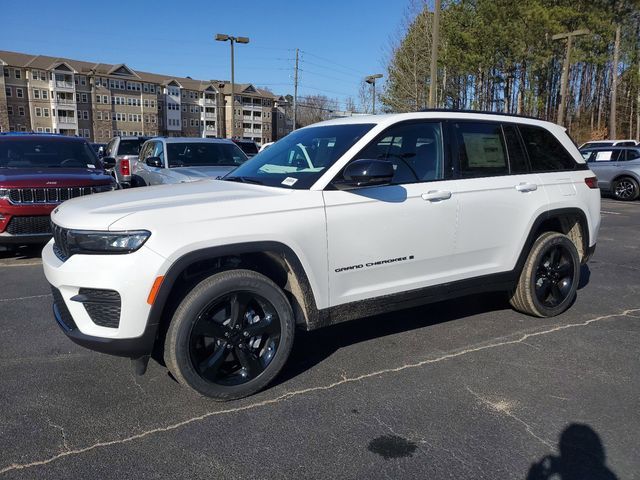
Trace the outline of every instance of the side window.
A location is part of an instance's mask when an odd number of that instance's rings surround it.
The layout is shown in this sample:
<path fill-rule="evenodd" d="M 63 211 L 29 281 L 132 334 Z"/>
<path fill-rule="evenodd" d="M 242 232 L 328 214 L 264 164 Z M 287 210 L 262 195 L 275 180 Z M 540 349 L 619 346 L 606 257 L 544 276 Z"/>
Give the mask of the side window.
<path fill-rule="evenodd" d="M 142 149 L 139 155 L 139 161 L 143 162 L 148 158 L 152 148 L 152 142 L 148 142 L 150 143 L 145 144 Z"/>
<path fill-rule="evenodd" d="M 640 158 L 640 150 L 634 149 L 629 149 L 627 150 L 626 151 L 626 160 L 628 161 L 632 160 L 636 160 Z"/>
<path fill-rule="evenodd" d="M 393 165 L 395 173 L 392 183 L 399 184 L 418 183 L 443 179 L 443 152 L 442 129 L 440 122 L 416 122 L 414 123 L 404 123 L 392 126 L 366 147 L 357 155 L 354 159 L 381 159 L 390 161 Z"/>
<path fill-rule="evenodd" d="M 541 127 L 526 125 L 520 125 L 519 129 L 527 150 L 533 172 L 543 172 L 567 170 L 575 170 L 577 164 L 573 158 L 552 133 Z"/>
<path fill-rule="evenodd" d="M 618 160 L 620 151 L 615 150 L 599 150 L 593 152 L 589 162 L 613 162 Z"/>
<path fill-rule="evenodd" d="M 465 122 L 454 124 L 454 132 L 457 149 L 457 155 L 459 174 L 461 178 L 471 178 L 506 175 L 509 173 L 506 150 L 500 124 L 486 123 Z"/>
<path fill-rule="evenodd" d="M 105 152 L 104 156 L 109 157 L 113 157 L 114 155 L 113 148 L 114 150 L 115 141 L 117 140 L 113 139 L 108 144 L 105 150 Z"/>
<path fill-rule="evenodd" d="M 513 174 L 529 173 L 529 168 L 525 152 L 516 127 L 513 125 L 503 125 L 503 130 L 505 141 L 507 148 L 510 171 Z"/>
<path fill-rule="evenodd" d="M 153 155 L 154 157 L 158 157 L 164 164 L 164 156 L 163 143 L 161 142 L 154 142 L 154 146 Z"/>

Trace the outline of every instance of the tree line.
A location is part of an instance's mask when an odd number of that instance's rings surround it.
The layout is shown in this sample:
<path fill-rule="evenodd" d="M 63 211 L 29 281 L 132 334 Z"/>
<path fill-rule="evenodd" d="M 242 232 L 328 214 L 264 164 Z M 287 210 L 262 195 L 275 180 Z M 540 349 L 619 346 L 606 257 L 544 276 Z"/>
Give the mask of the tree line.
<path fill-rule="evenodd" d="M 444 0 L 441 11 L 437 74 L 436 107 L 442 108 L 483 110 L 528 115 L 556 122 L 560 103 L 564 101 L 563 123 L 577 141 L 605 138 L 613 133 L 618 138 L 640 138 L 640 0 Z M 387 80 L 380 99 L 385 110 L 399 112 L 420 110 L 428 106 L 433 14 L 433 6 L 420 1 L 410 8 L 397 38 L 393 39 L 387 60 Z M 587 31 L 572 38 L 566 98 L 561 99 L 561 80 L 568 39 L 553 37 L 578 30 Z"/>

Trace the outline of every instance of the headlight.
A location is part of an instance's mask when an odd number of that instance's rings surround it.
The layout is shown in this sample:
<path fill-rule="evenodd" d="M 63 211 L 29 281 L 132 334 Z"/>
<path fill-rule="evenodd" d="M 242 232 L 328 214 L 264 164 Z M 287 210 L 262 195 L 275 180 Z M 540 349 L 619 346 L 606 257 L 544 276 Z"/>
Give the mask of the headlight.
<path fill-rule="evenodd" d="M 116 232 L 86 231 L 71 230 L 67 232 L 67 240 L 70 253 L 112 253 L 117 254 L 130 253 L 139 249 L 151 235 L 147 230 Z"/>

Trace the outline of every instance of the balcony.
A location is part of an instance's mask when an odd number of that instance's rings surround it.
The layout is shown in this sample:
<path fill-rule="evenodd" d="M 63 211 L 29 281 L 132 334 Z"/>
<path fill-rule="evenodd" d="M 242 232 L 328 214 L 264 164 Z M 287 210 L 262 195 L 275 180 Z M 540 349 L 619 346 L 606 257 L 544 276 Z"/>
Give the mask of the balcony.
<path fill-rule="evenodd" d="M 215 99 L 205 98 L 204 103 L 207 105 L 214 105 L 216 104 L 216 100 Z"/>
<path fill-rule="evenodd" d="M 55 86 L 58 88 L 74 89 L 74 83 L 70 81 L 56 80 L 55 81 Z"/>
<path fill-rule="evenodd" d="M 76 124 L 76 118 L 74 117 L 66 117 L 62 116 L 64 117 L 59 117 L 57 118 L 57 122 L 61 124 Z"/>
<path fill-rule="evenodd" d="M 206 131 L 216 131 L 216 127 L 215 124 L 205 124 L 205 127 L 204 127 Z"/>
<path fill-rule="evenodd" d="M 56 98 L 56 104 L 64 106 L 65 105 L 75 106 L 76 102 L 75 103 L 75 99 L 71 98 Z"/>
<path fill-rule="evenodd" d="M 205 112 L 204 117 L 207 118 L 216 118 L 216 114 L 215 113 Z"/>

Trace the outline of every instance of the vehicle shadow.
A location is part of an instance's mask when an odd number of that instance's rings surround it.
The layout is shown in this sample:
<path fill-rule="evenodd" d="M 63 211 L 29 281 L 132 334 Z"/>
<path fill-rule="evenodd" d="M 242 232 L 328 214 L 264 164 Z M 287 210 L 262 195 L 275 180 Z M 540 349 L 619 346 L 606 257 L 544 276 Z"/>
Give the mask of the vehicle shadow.
<path fill-rule="evenodd" d="M 35 245 L 13 246 L 0 248 L 0 260 L 5 259 L 27 260 L 32 259 L 40 258 L 41 254 L 44 244 L 39 244 Z"/>
<path fill-rule="evenodd" d="M 582 424 L 571 424 L 561 433 L 558 448 L 560 455 L 548 455 L 531 465 L 526 478 L 528 480 L 548 480 L 552 479 L 563 480 L 614 480 L 618 478 L 606 465 L 605 449 L 599 436 L 590 426 Z"/>
<path fill-rule="evenodd" d="M 282 371 L 274 381 L 273 386 L 283 383 L 320 363 L 343 347 L 382 337 L 442 323 L 475 315 L 510 308 L 506 296 L 502 291 L 468 296 L 463 299 L 448 300 L 427 305 L 355 320 L 308 332 L 300 330 L 296 332 L 296 339 L 290 356 Z"/>
<path fill-rule="evenodd" d="M 581 264 L 580 273 L 580 277 L 577 289 L 579 290 L 585 287 L 589 284 L 591 272 L 589 266 L 586 264 L 582 265 Z"/>

